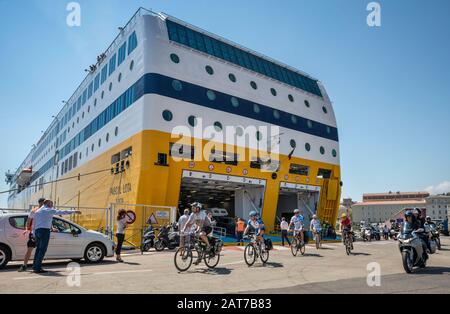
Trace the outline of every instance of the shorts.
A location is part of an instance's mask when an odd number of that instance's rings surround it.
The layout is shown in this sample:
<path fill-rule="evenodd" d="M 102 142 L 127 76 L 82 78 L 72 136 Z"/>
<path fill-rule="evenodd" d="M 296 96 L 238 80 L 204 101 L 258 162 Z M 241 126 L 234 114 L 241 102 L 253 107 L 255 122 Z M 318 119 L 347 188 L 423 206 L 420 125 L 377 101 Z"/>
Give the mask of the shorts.
<path fill-rule="evenodd" d="M 27 248 L 36 248 L 36 240 L 33 234 L 31 232 L 29 235 L 29 238 L 27 242 Z"/>
<path fill-rule="evenodd" d="M 294 230 L 294 231 L 293 235 L 296 236 L 301 232 L 303 232 L 303 227 L 300 229 L 298 229 Z"/>
<path fill-rule="evenodd" d="M 213 230 L 211 226 L 204 226 L 201 228 L 201 232 L 203 232 L 207 235 L 209 235 Z"/>

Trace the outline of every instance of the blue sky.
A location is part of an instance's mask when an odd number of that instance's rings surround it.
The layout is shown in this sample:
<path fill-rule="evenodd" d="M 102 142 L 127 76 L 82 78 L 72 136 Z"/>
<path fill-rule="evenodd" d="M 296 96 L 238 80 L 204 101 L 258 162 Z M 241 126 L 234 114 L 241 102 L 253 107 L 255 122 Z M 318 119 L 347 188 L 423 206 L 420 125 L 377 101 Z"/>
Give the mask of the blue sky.
<path fill-rule="evenodd" d="M 370 28 L 366 23 L 368 0 L 304 0 L 230 0 L 224 1 L 188 0 L 141 1 L 99 0 L 81 0 L 81 28 L 69 28 L 66 24 L 66 5 L 71 1 L 47 0 L 0 0 L 0 14 L 3 26 L 0 30 L 0 133 L 3 151 L 0 157 L 0 174 L 16 168 L 51 121 L 51 117 L 61 109 L 61 101 L 69 98 L 85 75 L 83 70 L 95 61 L 95 57 L 107 47 L 117 34 L 117 27 L 125 24 L 139 6 L 168 13 L 309 73 L 323 82 L 332 100 L 338 121 L 340 136 L 342 179 L 344 183 L 343 197 L 352 197 L 358 200 L 364 192 L 423 190 L 427 188 L 434 192 L 450 191 L 450 18 L 450 1 L 444 0 L 423 1 L 415 0 L 381 1 L 381 28 Z M 0 207 L 7 206 L 4 193 L 0 198 Z M 0 191 L 8 188 L 1 179 Z"/>

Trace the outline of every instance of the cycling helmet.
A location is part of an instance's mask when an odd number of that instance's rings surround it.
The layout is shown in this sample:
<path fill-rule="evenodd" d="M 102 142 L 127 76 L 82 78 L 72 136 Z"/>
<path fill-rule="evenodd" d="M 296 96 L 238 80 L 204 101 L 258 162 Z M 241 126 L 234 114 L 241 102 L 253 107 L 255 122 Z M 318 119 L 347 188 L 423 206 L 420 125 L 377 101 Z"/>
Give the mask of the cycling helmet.
<path fill-rule="evenodd" d="M 303 215 L 299 215 L 299 218 L 302 222 L 304 219 Z"/>
<path fill-rule="evenodd" d="M 191 207 L 199 208 L 201 210 L 203 206 L 202 205 L 202 204 L 198 202 L 195 202 L 191 204 Z"/>
<path fill-rule="evenodd" d="M 300 210 L 299 209 L 295 209 L 294 212 L 294 214 L 300 213 Z"/>
<path fill-rule="evenodd" d="M 342 213 L 341 217 L 344 218 L 348 217 L 347 216 L 347 214 L 346 213 Z"/>
<path fill-rule="evenodd" d="M 256 211 L 252 211 L 249 213 L 249 217 L 254 217 L 258 216 L 258 213 Z"/>
<path fill-rule="evenodd" d="M 317 215 L 315 213 L 312 217 L 313 219 L 317 219 Z"/>

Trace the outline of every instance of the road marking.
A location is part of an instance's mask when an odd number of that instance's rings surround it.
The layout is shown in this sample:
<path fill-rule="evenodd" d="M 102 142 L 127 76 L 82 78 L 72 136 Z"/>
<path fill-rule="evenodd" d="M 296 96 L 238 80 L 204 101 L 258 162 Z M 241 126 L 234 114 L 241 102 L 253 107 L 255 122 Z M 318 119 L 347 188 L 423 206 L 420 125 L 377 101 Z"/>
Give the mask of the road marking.
<path fill-rule="evenodd" d="M 119 271 L 102 272 L 90 273 L 91 276 L 92 275 L 105 275 L 114 274 L 131 273 L 136 273 L 147 272 L 151 272 L 154 270 L 150 269 L 143 269 L 141 270 L 137 270 Z M 87 274 L 85 275 L 89 275 L 89 274 Z"/>

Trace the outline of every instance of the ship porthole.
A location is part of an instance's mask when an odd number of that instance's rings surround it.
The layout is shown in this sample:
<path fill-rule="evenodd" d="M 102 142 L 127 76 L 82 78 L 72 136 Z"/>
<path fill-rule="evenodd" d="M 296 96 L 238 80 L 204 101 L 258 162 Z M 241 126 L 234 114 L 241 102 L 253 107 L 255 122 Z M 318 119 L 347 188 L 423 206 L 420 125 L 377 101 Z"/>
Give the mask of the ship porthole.
<path fill-rule="evenodd" d="M 292 139 L 291 141 L 290 139 L 290 146 L 293 148 L 297 147 L 296 146 L 296 141 Z"/>
<path fill-rule="evenodd" d="M 322 108 L 322 109 L 325 114 L 327 114 L 327 109 L 324 105 Z"/>
<path fill-rule="evenodd" d="M 208 66 L 205 67 L 206 72 L 210 75 L 213 75 L 214 73 L 214 71 L 212 67 L 208 65 Z"/>
<path fill-rule="evenodd" d="M 209 100 L 214 101 L 216 99 L 216 95 L 214 91 L 210 90 L 207 91 L 207 96 Z"/>
<path fill-rule="evenodd" d="M 280 112 L 278 110 L 274 110 L 273 113 L 274 118 L 278 120 L 280 117 Z"/>
<path fill-rule="evenodd" d="M 292 115 L 291 118 L 291 120 L 293 124 L 297 124 L 298 120 L 296 116 Z"/>
<path fill-rule="evenodd" d="M 174 90 L 179 91 L 181 91 L 183 87 L 181 82 L 177 80 L 173 80 L 172 82 L 172 86 Z"/>
<path fill-rule="evenodd" d="M 239 100 L 235 97 L 231 97 L 231 102 L 232 106 L 236 108 L 239 107 Z"/>
<path fill-rule="evenodd" d="M 288 98 L 290 102 L 294 102 L 294 97 L 290 94 L 289 93 Z"/>
<path fill-rule="evenodd" d="M 251 87 L 255 90 L 257 89 L 257 85 L 256 82 L 252 81 L 250 83 Z"/>
<path fill-rule="evenodd" d="M 236 135 L 240 137 L 243 136 L 244 132 L 243 128 L 239 126 L 240 127 L 236 127 L 235 130 Z"/>
<path fill-rule="evenodd" d="M 173 53 L 170 55 L 170 57 L 173 63 L 174 62 L 176 64 L 178 64 L 180 61 L 179 56 Z"/>
<path fill-rule="evenodd" d="M 323 156 L 325 153 L 325 149 L 322 145 L 320 148 L 320 152 Z"/>
<path fill-rule="evenodd" d="M 117 137 L 119 133 L 119 129 L 117 126 L 115 129 L 115 136 Z"/>
<path fill-rule="evenodd" d="M 313 128 L 313 124 L 312 121 L 308 120 L 307 123 L 308 128 L 311 128 L 309 129 Z"/>
<path fill-rule="evenodd" d="M 307 108 L 311 107 L 310 106 L 310 104 L 308 100 L 305 100 L 304 103 Z"/>
<path fill-rule="evenodd" d="M 188 118 L 188 122 L 190 126 L 195 127 L 197 124 L 197 118 L 194 116 L 189 116 Z"/>
<path fill-rule="evenodd" d="M 171 111 L 167 110 L 164 110 L 162 114 L 163 119 L 168 122 L 169 122 L 173 119 L 173 115 Z"/>
<path fill-rule="evenodd" d="M 260 112 L 260 108 L 259 105 L 255 104 L 253 106 L 253 111 L 258 114 Z"/>
<path fill-rule="evenodd" d="M 272 95 L 275 96 L 277 96 L 277 91 L 273 88 L 270 89 Z"/>
<path fill-rule="evenodd" d="M 337 152 L 334 148 L 332 151 L 332 155 L 333 157 L 337 157 Z"/>
<path fill-rule="evenodd" d="M 217 121 L 214 123 L 214 127 L 217 132 L 218 132 L 222 131 L 223 127 L 221 123 Z"/>
<path fill-rule="evenodd" d="M 229 76 L 229 80 L 234 83 L 237 81 L 236 76 L 234 74 L 230 73 Z"/>
<path fill-rule="evenodd" d="M 134 60 L 132 60 L 130 64 L 130 71 L 132 71 L 134 67 Z"/>
<path fill-rule="evenodd" d="M 311 145 L 308 143 L 306 143 L 305 146 L 306 151 L 308 151 L 308 153 L 311 149 Z"/>

